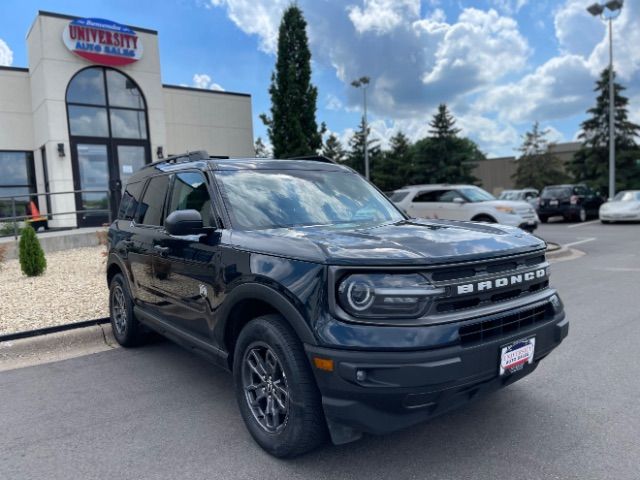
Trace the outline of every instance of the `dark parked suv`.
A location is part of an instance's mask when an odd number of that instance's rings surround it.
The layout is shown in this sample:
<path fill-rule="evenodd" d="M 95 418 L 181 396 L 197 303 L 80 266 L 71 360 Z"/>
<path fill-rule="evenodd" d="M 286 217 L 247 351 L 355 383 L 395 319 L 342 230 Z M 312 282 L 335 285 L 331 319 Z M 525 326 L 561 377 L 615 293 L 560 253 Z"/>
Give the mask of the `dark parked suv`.
<path fill-rule="evenodd" d="M 320 444 L 328 435 L 336 445 L 358 439 L 363 433 L 382 434 L 419 423 L 527 376 L 567 336 L 569 326 L 558 294 L 550 285 L 544 242 L 518 228 L 486 224 L 407 218 L 378 190 L 349 168 L 326 162 L 306 160 L 214 159 L 201 151 L 146 166 L 132 176 L 124 192 L 117 220 L 110 226 L 107 278 L 110 289 L 110 311 L 114 334 L 123 347 L 140 344 L 149 328 L 166 336 L 232 372 L 240 411 L 251 435 L 268 452 L 281 457 L 298 455 Z"/>
<path fill-rule="evenodd" d="M 566 220 L 571 220 L 583 222 L 589 218 L 598 216 L 599 208 L 604 201 L 601 196 L 596 193 L 585 185 L 580 184 L 576 185 L 560 185 L 548 186 L 543 189 L 538 200 L 537 212 L 540 219 L 543 223 L 547 222 L 548 218 L 554 216 L 562 216 Z"/>

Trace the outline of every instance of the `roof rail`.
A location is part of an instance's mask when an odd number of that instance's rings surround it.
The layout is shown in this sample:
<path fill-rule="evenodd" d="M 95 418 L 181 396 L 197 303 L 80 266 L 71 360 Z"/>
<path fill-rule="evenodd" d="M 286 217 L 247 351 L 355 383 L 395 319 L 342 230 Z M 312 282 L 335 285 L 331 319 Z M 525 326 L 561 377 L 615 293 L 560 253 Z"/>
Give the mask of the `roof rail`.
<path fill-rule="evenodd" d="M 171 155 L 165 158 L 152 163 L 146 166 L 156 166 L 162 164 L 174 164 L 202 160 L 207 160 L 212 158 L 221 159 L 228 159 L 228 156 L 210 156 L 207 151 L 203 150 L 198 150 L 196 151 L 188 152 L 181 154 Z"/>
<path fill-rule="evenodd" d="M 317 161 L 327 163 L 331 163 L 336 164 L 337 162 L 330 158 L 322 155 L 307 155 L 305 156 L 295 156 L 289 157 L 286 159 L 291 160 L 306 160 Z"/>

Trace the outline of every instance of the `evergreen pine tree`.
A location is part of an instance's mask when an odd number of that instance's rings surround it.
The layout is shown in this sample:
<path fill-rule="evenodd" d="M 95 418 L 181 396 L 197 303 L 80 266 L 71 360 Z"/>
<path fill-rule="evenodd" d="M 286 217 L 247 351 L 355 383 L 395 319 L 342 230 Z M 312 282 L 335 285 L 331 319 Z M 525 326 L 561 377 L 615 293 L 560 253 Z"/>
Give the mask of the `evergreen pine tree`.
<path fill-rule="evenodd" d="M 412 166 L 412 157 L 411 144 L 407 136 L 399 130 L 389 141 L 390 150 L 384 151 L 377 167 L 373 172 L 372 179 L 375 184 L 383 191 L 392 191 L 408 184 Z"/>
<path fill-rule="evenodd" d="M 331 133 L 327 138 L 322 148 L 322 155 L 335 161 L 341 163 L 345 161 L 346 157 L 346 152 L 343 147 L 340 141 L 335 134 Z"/>
<path fill-rule="evenodd" d="M 345 164 L 364 175 L 364 156 L 365 146 L 364 148 L 365 129 L 364 116 L 360 123 L 359 128 L 352 137 L 349 142 L 349 151 L 346 159 Z M 381 156 L 381 150 L 378 141 L 371 138 L 370 129 L 367 125 L 367 142 L 369 154 L 370 171 L 373 177 L 374 170 L 378 164 Z"/>
<path fill-rule="evenodd" d="M 322 127 L 319 131 L 316 121 L 317 88 L 311 84 L 311 58 L 306 31 L 306 22 L 300 9 L 296 5 L 292 5 L 284 11 L 279 30 L 276 67 L 271 79 L 269 91 L 271 98 L 271 118 L 264 114 L 260 116 L 267 127 L 275 158 L 285 158 L 295 156 L 316 154 L 321 146 Z"/>
<path fill-rule="evenodd" d="M 258 137 L 256 140 L 254 145 L 255 155 L 256 158 L 267 158 L 269 157 L 268 150 L 261 138 L 262 137 Z"/>
<path fill-rule="evenodd" d="M 549 132 L 548 130 L 540 130 L 538 122 L 535 122 L 530 132 L 526 132 L 523 136 L 523 143 L 518 149 L 520 155 L 517 161 L 517 169 L 513 177 L 516 187 L 521 188 L 535 188 L 539 190 L 548 185 L 564 183 L 569 180 L 565 172 L 561 160 L 553 154 L 550 150 L 551 145 L 546 138 Z"/>
<path fill-rule="evenodd" d="M 608 187 L 609 165 L 608 161 L 609 133 L 609 71 L 607 67 L 601 74 L 597 81 L 594 91 L 598 93 L 595 106 L 586 111 L 590 115 L 581 125 L 581 132 L 579 137 L 582 142 L 582 147 L 575 155 L 569 168 L 577 181 L 586 182 L 591 186 L 604 192 Z M 616 189 L 635 188 L 640 188 L 640 165 L 637 161 L 640 157 L 640 153 L 636 140 L 640 132 L 640 126 L 628 120 L 628 98 L 620 93 L 626 89 L 614 80 L 614 121 L 616 164 Z"/>
<path fill-rule="evenodd" d="M 461 130 L 455 127 L 455 119 L 448 109 L 446 104 L 439 104 L 437 113 L 433 117 L 429 125 L 432 128 L 429 130 L 430 136 L 440 139 L 452 138 L 457 136 L 460 131 Z"/>

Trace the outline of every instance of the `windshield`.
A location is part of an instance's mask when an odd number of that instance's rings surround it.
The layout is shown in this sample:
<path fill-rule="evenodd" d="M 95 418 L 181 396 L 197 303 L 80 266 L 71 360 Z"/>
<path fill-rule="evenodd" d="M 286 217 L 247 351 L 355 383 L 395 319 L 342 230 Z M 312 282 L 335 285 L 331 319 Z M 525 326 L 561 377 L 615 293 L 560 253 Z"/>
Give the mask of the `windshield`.
<path fill-rule="evenodd" d="M 518 200 L 520 196 L 519 192 L 513 191 L 504 191 L 500 194 L 499 199 L 504 200 Z"/>
<path fill-rule="evenodd" d="M 624 191 L 617 193 L 614 198 L 614 201 L 630 202 L 631 201 L 640 201 L 640 191 L 635 192 L 633 191 Z"/>
<path fill-rule="evenodd" d="M 216 173 L 222 184 L 234 226 L 243 229 L 258 229 L 345 223 L 356 224 L 380 223 L 405 219 L 388 199 L 357 174 L 339 171 L 315 171 L 293 170 L 282 171 L 266 170 L 240 170 L 238 171 L 220 171 Z"/>
<path fill-rule="evenodd" d="M 478 202 L 495 200 L 494 196 L 482 189 L 478 187 L 464 187 L 457 190 L 464 195 L 469 202 Z"/>
<path fill-rule="evenodd" d="M 406 198 L 410 192 L 406 191 L 398 190 L 391 193 L 390 200 L 393 202 L 399 202 Z"/>

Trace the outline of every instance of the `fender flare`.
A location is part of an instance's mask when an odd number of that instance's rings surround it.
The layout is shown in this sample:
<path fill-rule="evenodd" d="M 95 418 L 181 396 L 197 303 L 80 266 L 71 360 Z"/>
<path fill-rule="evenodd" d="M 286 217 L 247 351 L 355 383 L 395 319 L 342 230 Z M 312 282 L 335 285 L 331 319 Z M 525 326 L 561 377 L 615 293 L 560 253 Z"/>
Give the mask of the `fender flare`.
<path fill-rule="evenodd" d="M 316 345 L 317 342 L 311 328 L 297 308 L 283 294 L 271 287 L 257 282 L 248 282 L 237 286 L 227 295 L 222 304 L 220 313 L 221 323 L 220 335 L 223 339 L 228 326 L 229 318 L 232 309 L 240 302 L 244 300 L 259 300 L 268 304 L 280 313 L 294 330 L 302 342 L 308 344 Z"/>

